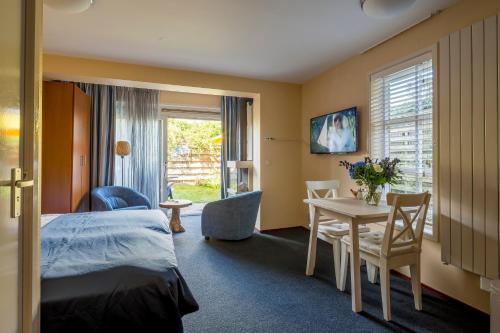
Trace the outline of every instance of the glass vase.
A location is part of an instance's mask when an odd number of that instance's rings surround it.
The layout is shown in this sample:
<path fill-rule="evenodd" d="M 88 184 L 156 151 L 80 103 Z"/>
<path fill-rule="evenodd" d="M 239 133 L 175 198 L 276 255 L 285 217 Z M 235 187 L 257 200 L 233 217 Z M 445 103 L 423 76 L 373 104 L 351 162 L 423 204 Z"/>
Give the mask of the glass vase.
<path fill-rule="evenodd" d="M 369 185 L 368 190 L 365 196 L 365 200 L 367 204 L 375 206 L 378 206 L 380 202 L 382 193 L 378 186 L 370 186 Z"/>

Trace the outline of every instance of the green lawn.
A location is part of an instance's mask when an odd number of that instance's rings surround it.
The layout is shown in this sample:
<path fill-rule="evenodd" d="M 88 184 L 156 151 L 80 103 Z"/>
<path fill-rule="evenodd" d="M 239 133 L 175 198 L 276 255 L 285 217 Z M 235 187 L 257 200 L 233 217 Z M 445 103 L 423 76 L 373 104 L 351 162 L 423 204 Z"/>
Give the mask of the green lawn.
<path fill-rule="evenodd" d="M 173 189 L 173 193 L 174 199 L 185 199 L 190 200 L 195 203 L 204 203 L 219 200 L 220 198 L 220 188 L 214 188 L 206 186 L 193 185 L 181 184 L 174 184 Z"/>

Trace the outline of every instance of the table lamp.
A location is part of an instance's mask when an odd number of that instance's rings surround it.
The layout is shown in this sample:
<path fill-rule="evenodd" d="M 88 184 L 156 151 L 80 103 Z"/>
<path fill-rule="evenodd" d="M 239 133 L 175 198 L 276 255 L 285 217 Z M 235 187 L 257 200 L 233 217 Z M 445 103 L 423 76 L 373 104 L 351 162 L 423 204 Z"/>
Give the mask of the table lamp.
<path fill-rule="evenodd" d="M 122 160 L 122 186 L 124 186 L 124 157 L 130 155 L 131 149 L 130 143 L 127 141 L 117 141 L 116 146 L 116 154 L 120 156 Z"/>

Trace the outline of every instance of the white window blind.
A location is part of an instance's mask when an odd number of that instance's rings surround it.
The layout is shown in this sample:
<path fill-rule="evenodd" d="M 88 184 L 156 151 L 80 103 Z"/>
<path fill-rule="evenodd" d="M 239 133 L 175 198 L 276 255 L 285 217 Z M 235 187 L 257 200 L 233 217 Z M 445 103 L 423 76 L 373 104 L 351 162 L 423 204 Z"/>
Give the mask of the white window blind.
<path fill-rule="evenodd" d="M 414 193 L 428 191 L 432 194 L 433 171 L 433 136 L 432 132 L 433 110 L 433 76 L 432 53 L 428 53 L 380 72 L 371 75 L 370 126 L 370 157 L 380 159 L 386 157 L 401 159 L 400 166 L 403 178 L 400 184 L 391 186 L 390 191 L 401 193 Z M 432 205 L 428 212 L 426 232 L 432 234 Z"/>

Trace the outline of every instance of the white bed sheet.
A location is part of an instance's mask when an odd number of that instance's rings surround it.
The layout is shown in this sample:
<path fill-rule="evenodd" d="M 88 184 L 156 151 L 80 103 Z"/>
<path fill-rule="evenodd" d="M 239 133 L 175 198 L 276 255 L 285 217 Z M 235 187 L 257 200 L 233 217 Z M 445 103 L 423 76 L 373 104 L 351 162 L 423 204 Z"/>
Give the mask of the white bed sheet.
<path fill-rule="evenodd" d="M 56 218 L 64 214 L 42 214 L 41 217 L 41 227 L 43 227 L 49 223 Z"/>

